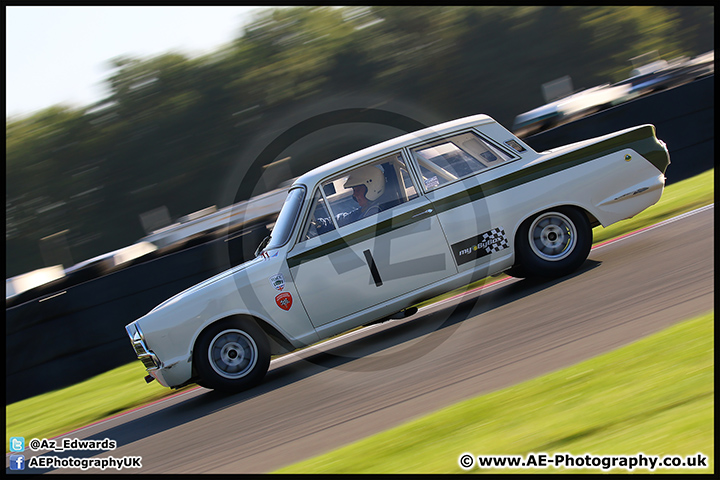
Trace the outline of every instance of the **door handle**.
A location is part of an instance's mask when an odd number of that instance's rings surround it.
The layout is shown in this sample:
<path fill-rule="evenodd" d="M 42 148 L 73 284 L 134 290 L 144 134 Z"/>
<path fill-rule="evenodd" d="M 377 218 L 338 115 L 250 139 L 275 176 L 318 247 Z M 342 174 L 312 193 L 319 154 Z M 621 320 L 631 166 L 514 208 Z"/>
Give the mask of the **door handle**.
<path fill-rule="evenodd" d="M 412 216 L 412 218 L 416 218 L 421 216 L 430 214 L 434 211 L 431 208 L 424 211 L 418 213 Z"/>
<path fill-rule="evenodd" d="M 371 252 L 369 250 L 365 250 L 363 253 L 365 257 L 367 262 L 373 279 L 377 288 L 383 285 L 383 283 Z"/>

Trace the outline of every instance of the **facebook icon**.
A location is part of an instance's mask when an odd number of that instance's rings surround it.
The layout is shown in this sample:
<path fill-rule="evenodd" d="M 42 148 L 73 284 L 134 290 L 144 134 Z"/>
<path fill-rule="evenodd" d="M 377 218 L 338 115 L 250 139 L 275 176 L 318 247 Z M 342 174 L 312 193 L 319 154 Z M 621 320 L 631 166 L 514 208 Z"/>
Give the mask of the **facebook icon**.
<path fill-rule="evenodd" d="M 13 470 L 24 470 L 25 466 L 25 459 L 24 455 L 11 455 L 10 458 L 10 469 Z"/>

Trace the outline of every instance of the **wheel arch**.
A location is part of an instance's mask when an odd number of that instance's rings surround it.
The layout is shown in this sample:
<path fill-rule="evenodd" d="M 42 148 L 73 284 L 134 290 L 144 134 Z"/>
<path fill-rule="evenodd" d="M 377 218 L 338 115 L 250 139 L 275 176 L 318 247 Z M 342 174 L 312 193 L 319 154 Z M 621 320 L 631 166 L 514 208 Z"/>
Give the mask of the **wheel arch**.
<path fill-rule="evenodd" d="M 513 227 L 513 238 L 515 242 L 517 238 L 517 233 L 521 226 L 525 223 L 532 220 L 534 218 L 539 214 L 555 208 L 573 208 L 585 214 L 590 224 L 591 228 L 593 228 L 601 224 L 595 215 L 584 206 L 578 203 L 566 202 L 559 202 L 555 204 L 549 204 L 533 210 L 528 214 L 522 217 Z"/>
<path fill-rule="evenodd" d="M 252 321 L 258 325 L 263 331 L 267 337 L 270 345 L 270 351 L 271 355 L 276 355 L 289 352 L 295 349 L 291 342 L 276 328 L 266 321 L 253 315 L 247 314 L 234 313 L 229 315 L 222 316 L 206 324 L 198 331 L 193 339 L 189 355 L 189 359 L 192 364 L 192 377 L 196 379 L 197 373 L 193 359 L 195 349 L 200 338 L 211 327 L 219 322 L 231 319 L 247 319 Z"/>
<path fill-rule="evenodd" d="M 522 217 L 514 226 L 512 233 L 512 243 L 513 247 L 512 258 L 512 266 L 505 272 L 510 275 L 523 278 L 527 276 L 527 271 L 518 253 L 519 244 L 518 233 L 525 223 L 530 222 L 539 215 L 545 212 L 560 208 L 571 208 L 586 216 L 590 225 L 592 236 L 592 228 L 601 224 L 597 219 L 594 214 L 582 205 L 577 203 L 567 202 L 559 202 L 555 204 L 545 205 L 539 208 L 534 209 L 528 214 Z"/>

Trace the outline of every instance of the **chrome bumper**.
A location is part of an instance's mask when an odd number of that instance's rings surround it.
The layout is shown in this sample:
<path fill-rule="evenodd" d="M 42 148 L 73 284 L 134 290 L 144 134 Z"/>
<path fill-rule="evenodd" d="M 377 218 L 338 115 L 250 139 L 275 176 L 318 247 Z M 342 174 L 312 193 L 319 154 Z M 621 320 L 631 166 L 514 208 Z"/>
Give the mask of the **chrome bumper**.
<path fill-rule="evenodd" d="M 135 351 L 138 358 L 143 364 L 148 372 L 162 368 L 162 363 L 153 352 L 148 349 L 142 332 L 139 326 L 133 323 L 131 323 L 125 327 L 127 333 L 131 340 L 131 343 Z"/>

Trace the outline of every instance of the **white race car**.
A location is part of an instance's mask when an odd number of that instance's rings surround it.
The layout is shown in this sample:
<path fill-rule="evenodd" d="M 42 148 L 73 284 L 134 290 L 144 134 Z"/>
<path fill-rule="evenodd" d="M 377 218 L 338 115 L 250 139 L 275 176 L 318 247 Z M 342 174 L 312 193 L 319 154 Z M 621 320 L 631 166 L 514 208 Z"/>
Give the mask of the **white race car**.
<path fill-rule="evenodd" d="M 147 368 L 149 381 L 156 378 L 163 386 L 178 387 L 194 382 L 214 390 L 241 391 L 259 383 L 267 371 L 271 355 L 291 351 L 359 326 L 415 313 L 414 304 L 502 271 L 517 277 L 560 277 L 574 271 L 587 259 L 592 243 L 592 226 L 612 224 L 635 215 L 660 200 L 665 182 L 664 173 L 670 161 L 666 145 L 656 138 L 653 125 L 642 125 L 539 154 L 489 116 L 475 115 L 403 135 L 330 162 L 299 177 L 289 190 L 271 236 L 262 243 L 254 259 L 207 280 L 167 300 L 126 327 L 136 352 Z"/>

